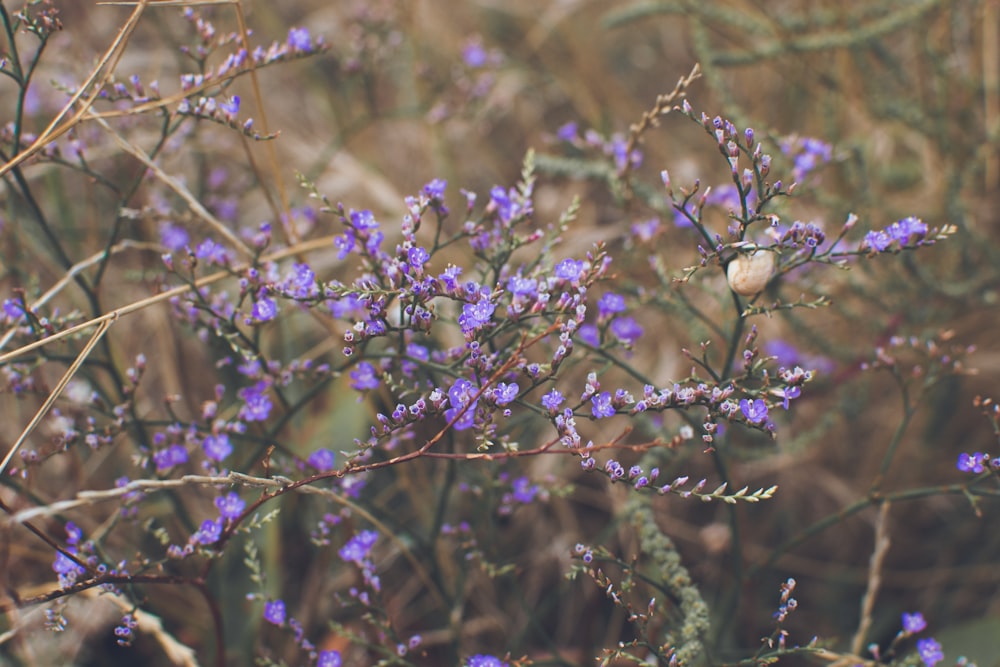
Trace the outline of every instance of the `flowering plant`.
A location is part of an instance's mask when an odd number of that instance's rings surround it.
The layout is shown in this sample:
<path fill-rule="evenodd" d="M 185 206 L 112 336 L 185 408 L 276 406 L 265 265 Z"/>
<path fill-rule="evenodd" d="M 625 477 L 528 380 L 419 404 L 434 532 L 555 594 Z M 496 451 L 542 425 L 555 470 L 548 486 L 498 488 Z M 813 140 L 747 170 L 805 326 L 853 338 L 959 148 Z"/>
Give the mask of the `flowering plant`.
<path fill-rule="evenodd" d="M 7 618 L 0 651 L 29 656 L 42 626 L 67 636 L 92 612 L 123 655 L 177 665 L 253 659 L 259 664 L 521 667 L 532 664 L 760 665 L 801 658 L 849 664 L 935 665 L 945 659 L 943 644 L 925 632 L 944 620 L 878 606 L 891 532 L 890 510 L 911 500 L 965 497 L 979 514 L 1000 466 L 984 447 L 958 456 L 959 483 L 918 483 L 901 472 L 906 428 L 951 384 L 971 373 L 963 361 L 974 349 L 952 331 L 917 326 L 904 315 L 886 331 L 843 336 L 837 346 L 811 346 L 807 327 L 853 327 L 851 310 L 830 307 L 844 295 L 881 303 L 875 266 L 907 267 L 959 234 L 954 224 L 823 208 L 822 177 L 847 159 L 834 144 L 810 137 L 785 137 L 697 109 L 689 100 L 704 74 L 697 65 L 627 130 L 608 136 L 577 119 L 555 128 L 547 149 L 527 150 L 514 181 L 480 189 L 429 172 L 397 202 L 378 206 L 327 194 L 329 184 L 302 169 L 297 193 L 287 193 L 258 78 L 268 67 L 324 57 L 337 83 L 366 90 L 370 112 L 382 103 L 376 80 L 405 48 L 392 11 L 380 5 L 354 15 L 346 39 L 330 39 L 298 26 L 258 45 L 238 2 L 229 32 L 188 2 L 178 20 L 190 36 L 173 86 L 128 73 L 122 50 L 156 3 L 137 3 L 114 44 L 88 76 L 46 90 L 55 119 L 31 133 L 32 73 L 63 26 L 54 4 L 32 1 L 17 13 L 0 4 L 7 40 L 0 70 L 18 92 L 13 115 L 0 136 L 0 173 L 18 201 L 3 233 L 32 249 L 12 262 L 0 357 L 14 433 L 2 459 L 4 530 L 33 551 L 4 550 Z M 876 444 L 861 498 L 801 524 L 794 518 L 797 476 L 782 474 L 828 442 L 839 410 L 860 412 L 849 391 L 887 391 L 885 376 L 903 399 L 897 427 Z M 820 577 L 789 577 L 783 568 L 804 546 L 855 515 L 869 518 L 875 536 L 860 590 L 861 612 L 850 632 L 806 633 L 796 622 L 813 601 L 801 597 Z M 509 59 L 477 37 L 463 40 L 449 73 L 455 85 L 424 101 L 428 126 L 486 123 Z M 80 217 L 61 223 L 47 209 L 46 169 L 101 187 L 95 206 L 115 223 L 95 231 Z M 668 122 L 671 133 L 689 133 L 712 159 L 703 179 L 666 160 L 650 169 L 646 143 Z M 590 191 L 624 222 L 589 242 L 592 211 L 586 198 L 550 196 L 557 187 Z M 245 171 L 223 167 L 217 136 L 236 140 L 251 157 Z M 26 266 L 42 244 L 52 267 L 36 275 Z M 43 661 L 69 661 L 71 643 L 50 646 Z M 76 233 L 99 239 L 90 256 L 68 241 Z M 1000 433 L 995 403 L 980 397 L 975 404 Z M 687 532 L 705 553 L 701 562 L 676 543 Z M 258 145 L 269 152 L 270 175 L 252 159 Z M 204 184 L 177 174 L 199 168 Z M 37 625 L 24 615 L 45 610 Z"/>

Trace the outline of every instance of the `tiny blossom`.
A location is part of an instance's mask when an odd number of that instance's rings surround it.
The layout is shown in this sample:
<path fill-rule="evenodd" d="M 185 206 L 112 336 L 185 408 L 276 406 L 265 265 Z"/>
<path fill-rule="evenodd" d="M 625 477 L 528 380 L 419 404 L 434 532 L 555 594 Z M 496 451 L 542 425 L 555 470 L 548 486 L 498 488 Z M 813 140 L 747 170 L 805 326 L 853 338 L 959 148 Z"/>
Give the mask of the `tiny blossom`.
<path fill-rule="evenodd" d="M 261 322 L 266 322 L 275 318 L 278 313 L 278 309 L 277 304 L 274 300 L 267 297 L 260 297 L 254 304 L 251 311 L 251 315 L 254 321 Z"/>
<path fill-rule="evenodd" d="M 548 410 L 554 412 L 561 406 L 565 399 L 562 393 L 555 389 L 553 389 L 541 397 L 541 405 Z"/>
<path fill-rule="evenodd" d="M 475 69 L 483 67 L 487 63 L 488 59 L 487 53 L 477 38 L 472 38 L 464 47 L 462 53 L 463 60 L 468 67 Z"/>
<path fill-rule="evenodd" d="M 487 299 L 483 299 L 478 302 L 471 304 L 465 304 L 458 321 L 461 327 L 462 332 L 468 335 L 487 325 L 490 322 L 496 306 Z"/>
<path fill-rule="evenodd" d="M 376 531 L 366 530 L 358 533 L 349 540 L 338 552 L 339 557 L 346 562 L 352 562 L 360 564 L 368 558 L 371 548 L 377 540 L 379 535 Z"/>
<path fill-rule="evenodd" d="M 611 403 L 611 396 L 609 392 L 601 392 L 591 398 L 592 408 L 592 413 L 594 417 L 599 419 L 614 416 L 615 410 Z"/>
<path fill-rule="evenodd" d="M 918 633 L 926 629 L 927 625 L 923 615 L 919 612 L 912 613 L 902 613 L 902 625 L 904 633 L 911 634 Z"/>
<path fill-rule="evenodd" d="M 645 243 L 650 241 L 655 237 L 661 226 L 661 221 L 657 218 L 651 218 L 651 219 L 634 223 L 631 226 L 631 234 L 639 241 Z"/>
<path fill-rule="evenodd" d="M 310 454 L 307 460 L 308 464 L 321 472 L 325 472 L 333 469 L 335 461 L 335 454 L 331 451 L 327 449 L 321 448 Z"/>
<path fill-rule="evenodd" d="M 583 342 L 594 347 L 600 347 L 600 333 L 598 327 L 592 324 L 586 324 L 579 327 L 577 337 Z"/>
<path fill-rule="evenodd" d="M 768 415 L 768 409 L 763 399 L 757 399 L 751 402 L 746 399 L 742 399 L 739 404 L 740 409 L 747 421 L 754 424 L 759 424 L 766 420 Z"/>
<path fill-rule="evenodd" d="M 570 121 L 559 127 L 556 132 L 556 137 L 567 142 L 573 142 L 578 140 L 579 131 L 578 124 L 575 122 Z"/>
<path fill-rule="evenodd" d="M 967 472 L 978 474 L 984 471 L 984 465 L 988 459 L 987 455 L 981 452 L 977 452 L 972 454 L 965 453 L 961 453 L 958 458 L 957 465 L 958 471 Z"/>
<path fill-rule="evenodd" d="M 517 398 L 519 387 L 516 383 L 506 383 L 500 382 L 494 390 L 494 394 L 497 405 L 507 405 Z"/>
<path fill-rule="evenodd" d="M 285 288 L 294 296 L 298 298 L 308 298 L 318 294 L 318 289 L 316 285 L 316 277 L 315 273 L 308 264 L 302 263 L 293 263 L 289 275 L 286 279 L 285 284 Z"/>
<path fill-rule="evenodd" d="M 555 276 L 560 279 L 570 281 L 574 281 L 578 280 L 583 270 L 584 264 L 582 260 L 575 260 L 570 257 L 559 262 L 555 268 Z"/>
<path fill-rule="evenodd" d="M 321 651 L 318 656 L 317 667 L 341 667 L 342 663 L 342 658 L 340 652 L 335 650 Z"/>
<path fill-rule="evenodd" d="M 190 238 L 188 233 L 184 228 L 174 224 L 171 222 L 167 221 L 160 224 L 159 229 L 160 243 L 171 252 L 176 252 L 184 249 L 190 242 Z"/>
<path fill-rule="evenodd" d="M 623 343 L 629 345 L 635 344 L 642 336 L 644 332 L 643 328 L 631 317 L 622 317 L 614 319 L 610 326 L 611 332 Z"/>
<path fill-rule="evenodd" d="M 519 274 L 509 277 L 507 284 L 507 290 L 512 294 L 516 296 L 534 296 L 537 292 L 537 285 L 538 281 L 534 279 L 525 278 Z"/>
<path fill-rule="evenodd" d="M 222 433 L 220 434 L 207 436 L 202 443 L 202 447 L 207 458 L 220 462 L 224 460 L 233 453 L 233 448 L 230 442 L 228 434 Z"/>
<path fill-rule="evenodd" d="M 477 392 L 476 386 L 464 378 L 458 378 L 448 392 L 448 400 L 451 407 L 445 411 L 445 418 L 452 421 L 460 411 L 466 410 L 454 425 L 455 430 L 464 430 L 473 426 L 474 414 L 479 400 L 473 401 L 471 405 L 468 405 Z"/>
<path fill-rule="evenodd" d="M 445 190 L 447 186 L 447 181 L 440 179 L 434 179 L 428 183 L 423 187 L 423 191 L 428 197 L 440 199 L 443 198 Z"/>
<path fill-rule="evenodd" d="M 940 644 L 932 638 L 917 640 L 916 646 L 919 657 L 926 667 L 933 667 L 939 662 L 945 658 Z"/>
<path fill-rule="evenodd" d="M 306 51 L 310 49 L 311 41 L 309 30 L 307 28 L 293 27 L 288 31 L 287 43 L 293 50 Z"/>
<path fill-rule="evenodd" d="M 191 536 L 193 542 L 205 545 L 213 544 L 218 541 L 221 536 L 222 529 L 222 525 L 221 521 L 213 520 L 204 520 L 198 530 Z"/>
<path fill-rule="evenodd" d="M 285 603 L 279 599 L 265 603 L 264 612 L 263 616 L 265 620 L 275 625 L 281 625 L 285 622 L 286 616 L 286 612 Z"/>
<path fill-rule="evenodd" d="M 242 513 L 245 508 L 246 504 L 236 493 L 231 492 L 225 496 L 218 497 L 215 501 L 215 506 L 219 509 L 221 517 L 227 519 L 236 519 Z"/>
<path fill-rule="evenodd" d="M 495 656 L 482 654 L 476 654 L 468 658 L 464 664 L 464 667 L 508 667 L 508 664 Z"/>
<path fill-rule="evenodd" d="M 198 260 L 207 260 L 210 264 L 223 265 L 228 264 L 229 258 L 227 250 L 221 245 L 210 239 L 206 239 L 195 249 L 195 255 Z"/>
<path fill-rule="evenodd" d="M 165 449 L 155 452 L 153 456 L 154 461 L 158 470 L 164 470 L 171 467 L 184 464 L 188 461 L 188 455 L 186 450 L 182 445 L 175 444 Z"/>
<path fill-rule="evenodd" d="M 521 503 L 527 504 L 532 502 L 539 493 L 539 488 L 536 484 L 531 484 L 527 477 L 522 476 L 516 479 L 512 482 L 512 495 L 513 499 Z"/>
<path fill-rule="evenodd" d="M 801 395 L 801 388 L 797 386 L 793 387 L 790 387 L 780 391 L 783 399 L 783 408 L 788 411 L 791 398 L 792 399 L 797 398 Z"/>
<path fill-rule="evenodd" d="M 438 280 L 442 283 L 445 292 L 453 292 L 457 290 L 459 286 L 458 278 L 462 273 L 462 267 L 450 265 L 438 276 Z"/>
<path fill-rule="evenodd" d="M 928 226 L 921 219 L 910 216 L 897 221 L 891 224 L 885 231 L 890 237 L 901 245 L 907 245 L 914 236 L 921 240 L 928 232 Z"/>
<path fill-rule="evenodd" d="M 611 292 L 603 294 L 598 301 L 598 314 L 599 318 L 604 319 L 616 313 L 623 312 L 626 307 L 624 298 L 620 295 Z"/>
<path fill-rule="evenodd" d="M 877 253 L 885 252 L 891 244 L 893 239 L 889 234 L 881 230 L 876 231 L 869 231 L 865 236 L 861 246 L 861 250 L 871 250 Z"/>
<path fill-rule="evenodd" d="M 407 255 L 407 260 L 410 265 L 417 267 L 421 267 L 429 261 L 430 255 L 426 249 L 419 246 L 408 248 Z"/>
<path fill-rule="evenodd" d="M 239 414 L 241 418 L 247 421 L 264 421 L 268 418 L 273 407 L 273 404 L 267 393 L 269 386 L 267 382 L 261 381 L 252 386 L 240 389 L 237 393 L 239 397 L 244 401 L 244 405 L 240 410 Z"/>
<path fill-rule="evenodd" d="M 3 303 L 3 310 L 6 317 L 12 320 L 19 319 L 24 316 L 25 312 L 20 303 L 17 301 L 10 299 L 5 299 Z"/>
<path fill-rule="evenodd" d="M 370 362 L 361 362 L 350 374 L 352 388 L 359 391 L 375 389 L 379 386 L 379 380 L 377 376 L 375 367 Z"/>

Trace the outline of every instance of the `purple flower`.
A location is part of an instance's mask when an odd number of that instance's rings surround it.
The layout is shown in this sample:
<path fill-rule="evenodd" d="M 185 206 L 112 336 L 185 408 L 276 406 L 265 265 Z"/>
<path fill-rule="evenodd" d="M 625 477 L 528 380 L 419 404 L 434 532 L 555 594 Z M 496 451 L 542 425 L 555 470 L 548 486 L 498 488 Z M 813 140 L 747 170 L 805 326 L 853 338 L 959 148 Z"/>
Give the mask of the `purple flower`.
<path fill-rule="evenodd" d="M 614 416 L 615 410 L 611 403 L 611 396 L 609 392 L 601 392 L 591 398 L 592 408 L 592 413 L 594 417 L 599 419 Z"/>
<path fill-rule="evenodd" d="M 595 347 L 600 347 L 600 333 L 596 325 L 590 324 L 584 324 L 578 328 L 578 339 L 583 342 Z"/>
<path fill-rule="evenodd" d="M 986 454 L 979 452 L 971 454 L 965 453 L 961 453 L 958 458 L 957 467 L 960 471 L 978 474 L 984 471 L 984 464 L 987 460 Z"/>
<path fill-rule="evenodd" d="M 915 634 L 924 630 L 927 626 L 926 622 L 923 616 L 920 612 L 913 613 L 902 613 L 902 625 L 904 633 L 909 634 Z"/>
<path fill-rule="evenodd" d="M 340 652 L 335 650 L 321 651 L 318 656 L 317 667 L 342 667 L 342 658 Z"/>
<path fill-rule="evenodd" d="M 508 667 L 507 663 L 492 655 L 476 654 L 468 658 L 463 667 Z"/>
<path fill-rule="evenodd" d="M 556 132 L 556 136 L 561 140 L 568 142 L 573 142 L 577 140 L 579 132 L 577 123 L 570 121 L 559 127 Z"/>
<path fill-rule="evenodd" d="M 360 231 L 367 231 L 377 229 L 379 224 L 375 219 L 372 211 L 366 210 L 356 211 L 352 210 L 349 215 L 350 223 L 355 230 Z"/>
<path fill-rule="evenodd" d="M 351 387 L 358 391 L 376 389 L 380 383 L 373 365 L 368 362 L 360 362 L 354 371 L 350 371 Z"/>
<path fill-rule="evenodd" d="M 233 448 L 229 440 L 228 434 L 223 433 L 216 435 L 210 435 L 205 438 L 202 444 L 202 447 L 207 458 L 220 462 L 227 458 L 232 453 Z"/>
<path fill-rule="evenodd" d="M 944 655 L 940 644 L 932 638 L 917 640 L 916 646 L 919 657 L 926 667 L 934 667 L 934 665 L 944 659 Z"/>
<path fill-rule="evenodd" d="M 539 488 L 536 484 L 531 484 L 527 477 L 523 476 L 516 479 L 512 482 L 512 497 L 518 502 L 526 504 L 531 503 L 539 493 Z"/>
<path fill-rule="evenodd" d="M 564 280 L 573 282 L 579 279 L 584 267 L 584 262 L 581 260 L 576 260 L 568 258 L 561 261 L 556 265 L 554 273 L 557 278 Z"/>
<path fill-rule="evenodd" d="M 312 453 L 307 460 L 307 464 L 323 473 L 333 469 L 335 461 L 335 454 L 331 451 L 325 448 L 321 448 Z"/>
<path fill-rule="evenodd" d="M 619 317 L 612 321 L 609 331 L 625 345 L 634 345 L 644 333 L 643 328 L 631 317 Z"/>
<path fill-rule="evenodd" d="M 466 379 L 458 378 L 448 392 L 449 403 L 451 407 L 445 411 L 445 418 L 450 421 L 454 419 L 457 414 L 462 411 L 477 392 L 476 386 Z M 464 430 L 473 426 L 474 416 L 478 401 L 475 401 L 454 425 L 455 430 Z"/>
<path fill-rule="evenodd" d="M 474 69 L 482 67 L 487 63 L 488 57 L 486 51 L 478 40 L 470 40 L 463 49 L 462 56 L 464 61 L 467 66 Z"/>
<path fill-rule="evenodd" d="M 860 249 L 868 249 L 878 253 L 886 251 L 893 241 L 892 237 L 886 232 L 881 230 L 869 231 L 865 236 Z"/>
<path fill-rule="evenodd" d="M 521 296 L 530 297 L 537 294 L 537 280 L 533 279 L 525 278 L 519 274 L 509 277 L 507 284 L 507 291 L 516 296 Z"/>
<path fill-rule="evenodd" d="M 232 492 L 226 495 L 216 498 L 215 505 L 218 509 L 222 518 L 229 519 L 236 519 L 242 513 L 245 508 L 246 504 L 236 493 Z"/>
<path fill-rule="evenodd" d="M 657 218 L 652 218 L 647 220 L 634 223 L 631 226 L 631 234 L 639 241 L 645 243 L 650 241 L 655 237 L 661 226 L 661 221 Z"/>
<path fill-rule="evenodd" d="M 410 265 L 416 267 L 422 267 L 431 258 L 428 252 L 425 248 L 418 246 L 408 248 L 407 255 L 407 260 Z"/>
<path fill-rule="evenodd" d="M 924 238 L 928 231 L 927 225 L 921 220 L 911 216 L 892 223 L 885 231 L 890 237 L 901 245 L 906 245 L 910 240 L 914 236 L 920 239 Z"/>
<path fill-rule="evenodd" d="M 268 418 L 273 407 L 273 403 L 267 394 L 269 387 L 268 383 L 264 381 L 259 381 L 255 385 L 241 389 L 237 393 L 239 398 L 243 400 L 244 404 L 239 413 L 240 418 L 249 422 L 256 421 L 264 421 Z"/>
<path fill-rule="evenodd" d="M 212 520 L 208 519 L 203 522 L 198 530 L 191 536 L 191 540 L 196 543 L 207 545 L 213 544 L 219 540 L 222 530 L 222 525 L 221 520 Z"/>
<path fill-rule="evenodd" d="M 274 300 L 267 297 L 260 297 L 254 304 L 252 308 L 251 315 L 254 321 L 261 322 L 269 321 L 275 318 L 278 312 L 277 304 Z"/>
<path fill-rule="evenodd" d="M 174 466 L 183 464 L 188 461 L 188 454 L 185 448 L 177 443 L 167 448 L 154 453 L 153 459 L 158 471 L 164 470 Z"/>
<path fill-rule="evenodd" d="M 551 391 L 544 395 L 541 400 L 541 405 L 551 412 L 555 412 L 561 406 L 565 399 L 561 392 L 553 388 Z"/>
<path fill-rule="evenodd" d="M 615 293 L 610 292 L 604 294 L 598 301 L 598 314 L 599 318 L 604 319 L 616 313 L 623 312 L 626 307 L 624 297 Z"/>
<path fill-rule="evenodd" d="M 490 322 L 496 306 L 487 299 L 489 298 L 485 298 L 473 304 L 465 304 L 458 321 L 464 334 L 468 335 L 487 325 Z"/>
<path fill-rule="evenodd" d="M 442 199 L 444 196 L 445 190 L 447 186 L 447 181 L 440 179 L 435 179 L 423 186 L 423 192 L 429 197 L 433 199 Z"/>
<path fill-rule="evenodd" d="M 264 612 L 263 616 L 266 621 L 279 626 L 283 624 L 286 618 L 286 612 L 285 603 L 279 599 L 265 603 Z"/>
<path fill-rule="evenodd" d="M 792 386 L 781 391 L 783 398 L 783 408 L 787 411 L 789 408 L 790 399 L 798 398 L 801 394 L 801 388 L 797 386 Z"/>
<path fill-rule="evenodd" d="M 233 96 L 229 102 L 223 101 L 219 103 L 219 109 L 229 116 L 231 117 L 235 117 L 240 109 L 241 99 L 239 96 Z"/>
<path fill-rule="evenodd" d="M 14 320 L 19 319 L 24 316 L 25 312 L 22 306 L 18 301 L 11 299 L 5 299 L 3 303 L 3 309 L 4 313 L 9 319 Z"/>
<path fill-rule="evenodd" d="M 768 415 L 768 409 L 763 399 L 755 399 L 752 403 L 746 399 L 740 400 L 740 410 L 749 423 L 759 424 L 765 421 Z"/>
<path fill-rule="evenodd" d="M 293 263 L 290 275 L 286 282 L 286 287 L 291 294 L 298 298 L 308 298 L 317 294 L 316 277 L 314 272 L 308 264 L 302 263 Z"/>
<path fill-rule="evenodd" d="M 83 537 L 82 529 L 77 526 L 74 522 L 68 521 L 65 526 L 67 537 L 66 539 L 68 544 L 73 545 L 79 544 L 79 543 Z"/>
<path fill-rule="evenodd" d="M 494 391 L 494 395 L 497 405 L 507 405 L 517 398 L 519 387 L 517 383 L 509 383 L 499 382 Z"/>
<path fill-rule="evenodd" d="M 793 176 L 796 181 L 800 181 L 820 164 L 828 162 L 832 159 L 832 146 L 818 139 L 810 137 L 794 138 L 782 141 L 781 148 L 786 155 L 793 155 L 794 166 L 793 171 Z"/>
<path fill-rule="evenodd" d="M 168 221 L 160 224 L 159 228 L 160 240 L 161 244 L 167 248 L 170 252 L 175 252 L 184 249 L 190 242 L 190 238 L 188 232 L 183 228 Z"/>
<path fill-rule="evenodd" d="M 287 40 L 287 44 L 292 50 L 301 51 L 308 51 L 311 45 L 311 41 L 309 29 L 301 27 L 294 27 L 289 30 Z"/>
<path fill-rule="evenodd" d="M 342 260 L 346 258 L 354 248 L 355 244 L 355 237 L 353 231 L 349 230 L 342 235 L 336 236 L 333 241 L 334 245 L 338 249 L 337 259 Z"/>
<path fill-rule="evenodd" d="M 438 280 L 441 282 L 445 292 L 453 292 L 457 290 L 459 286 L 458 279 L 463 270 L 460 266 L 450 265 L 438 276 Z"/>
<path fill-rule="evenodd" d="M 206 260 L 209 264 L 224 265 L 228 263 L 228 253 L 224 247 L 210 239 L 206 239 L 195 249 L 195 255 L 198 260 Z"/>
<path fill-rule="evenodd" d="M 352 562 L 361 565 L 367 560 L 370 554 L 370 550 L 377 540 L 379 536 L 377 532 L 372 530 L 366 530 L 358 533 L 349 540 L 337 553 L 344 562 Z"/>
<path fill-rule="evenodd" d="M 52 568 L 56 572 L 62 577 L 74 579 L 80 575 L 84 574 L 86 570 L 61 552 L 57 552 Z M 72 547 L 67 550 L 75 555 L 77 551 L 76 547 Z"/>

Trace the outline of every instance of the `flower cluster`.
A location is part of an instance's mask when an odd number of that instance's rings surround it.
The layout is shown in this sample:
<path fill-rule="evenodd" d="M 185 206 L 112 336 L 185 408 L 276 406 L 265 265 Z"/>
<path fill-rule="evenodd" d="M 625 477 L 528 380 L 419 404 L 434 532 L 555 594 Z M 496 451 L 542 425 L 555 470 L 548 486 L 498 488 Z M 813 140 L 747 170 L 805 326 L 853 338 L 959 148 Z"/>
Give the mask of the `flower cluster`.
<path fill-rule="evenodd" d="M 887 252 L 896 249 L 911 248 L 933 243 L 934 239 L 928 237 L 930 231 L 928 225 L 918 218 L 912 217 L 907 217 L 894 222 L 886 228 L 881 230 L 874 230 L 867 232 L 858 250 L 875 254 Z"/>
<path fill-rule="evenodd" d="M 286 627 L 293 632 L 296 644 L 309 655 L 311 660 L 315 661 L 316 667 L 341 667 L 343 663 L 341 652 L 337 650 L 317 650 L 316 646 L 306 638 L 302 624 L 287 613 L 285 602 L 279 599 L 265 601 L 263 616 L 265 621 L 275 626 Z"/>

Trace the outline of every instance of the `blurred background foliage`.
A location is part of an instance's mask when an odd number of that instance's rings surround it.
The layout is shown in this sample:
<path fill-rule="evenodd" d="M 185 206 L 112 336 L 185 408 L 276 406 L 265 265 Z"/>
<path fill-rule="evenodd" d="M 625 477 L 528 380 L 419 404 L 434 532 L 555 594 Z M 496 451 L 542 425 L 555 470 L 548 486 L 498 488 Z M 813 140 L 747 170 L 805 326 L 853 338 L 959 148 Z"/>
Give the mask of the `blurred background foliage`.
<path fill-rule="evenodd" d="M 735 508 L 663 498 L 654 504 L 658 525 L 673 539 L 713 612 L 713 656 L 720 664 L 750 655 L 771 629 L 779 582 L 795 577 L 800 607 L 787 626 L 797 644 L 816 636 L 843 648 L 857 628 L 878 511 L 870 505 L 771 558 L 775 549 L 868 494 L 903 412 L 897 387 L 887 374 L 858 373 L 859 364 L 892 335 L 927 336 L 953 330 L 955 341 L 978 348 L 968 361 L 980 374 L 945 378 L 918 407 L 882 492 L 957 482 L 956 454 L 995 449 L 997 440 L 971 400 L 995 391 L 1000 359 L 998 300 L 1000 167 L 1000 3 L 974 0 L 604 2 L 579 0 L 280 2 L 243 2 L 257 43 L 283 38 L 289 26 L 304 26 L 331 45 L 326 54 L 259 72 L 264 104 L 292 205 L 306 205 L 293 175 L 299 171 L 333 201 L 372 210 L 384 222 L 400 219 L 403 199 L 434 178 L 448 179 L 450 203 L 459 211 L 458 187 L 481 193 L 516 182 L 526 150 L 538 151 L 537 219 L 553 221 L 577 194 L 583 206 L 565 241 L 565 253 L 579 255 L 599 240 L 624 253 L 630 223 L 660 215 L 669 228 L 654 250 L 677 268 L 697 263 L 694 237 L 673 225 L 669 202 L 659 193 L 623 201 L 605 157 L 571 149 L 554 137 L 567 121 L 608 136 L 624 132 L 696 62 L 704 74 L 687 92 L 693 108 L 753 128 L 783 168 L 779 141 L 788 135 L 813 136 L 833 144 L 833 161 L 804 182 L 781 214 L 823 224 L 832 237 L 852 211 L 862 231 L 914 214 L 934 226 L 956 224 L 960 233 L 928 251 L 797 276 L 804 294 L 829 296 L 834 305 L 819 311 L 790 311 L 758 323 L 764 340 L 785 340 L 826 368 L 780 428 L 777 445 L 754 441 L 733 451 L 731 476 L 752 487 L 780 485 L 774 501 Z M 577 473 L 576 463 L 541 457 L 492 467 L 423 460 L 380 473 L 366 490 L 363 504 L 425 564 L 420 574 L 390 546 L 383 561 L 387 612 L 400 634 L 423 633 L 429 666 L 455 660 L 453 636 L 427 630 L 459 624 L 461 645 L 533 657 L 540 664 L 581 665 L 630 634 L 630 625 L 591 582 L 564 578 L 576 542 L 603 544 L 627 560 L 638 548 L 623 509 L 628 489 Z M 901 611 L 923 610 L 951 660 L 961 653 L 996 666 L 1000 537 L 986 501 L 980 519 L 959 494 L 893 503 L 887 530 L 890 540 L 870 639 L 885 645 L 898 630 Z M 112 150 L 94 127 L 83 123 L 77 132 L 112 187 L 96 186 L 91 175 L 44 167 L 26 172 L 64 247 L 76 262 L 122 238 L 157 241 L 156 220 L 122 223 L 115 207 L 140 167 Z M 312 497 L 285 496 L 259 547 L 268 578 L 314 637 L 348 652 L 344 632 L 323 631 L 330 617 L 363 631 L 330 595 L 351 582 L 330 552 L 312 548 L 307 534 L 328 508 Z M 140 351 L 149 359 L 139 413 L 162 415 L 166 396 L 182 419 L 195 416 L 217 379 L 204 371 L 222 353 L 191 339 L 165 309 L 151 308 L 111 332 L 108 362 L 123 367 Z M 277 194 L 278 184 L 261 178 L 262 146 L 246 151 L 234 133 L 196 126 L 163 160 L 213 211 L 251 228 L 272 217 L 263 192 Z M 42 62 L 29 129 L 40 130 L 64 98 L 50 83 L 79 81 L 131 9 L 88 2 L 62 2 L 64 30 Z M 644 136 L 644 161 L 635 178 L 657 193 L 660 170 L 669 168 L 675 187 L 728 182 L 728 167 L 701 129 L 677 114 Z M 331 434 L 364 436 L 380 404 L 377 396 L 360 405 L 345 382 L 336 382 L 285 426 L 281 439 L 302 455 L 331 443 Z M 177 47 L 190 41 L 190 27 L 175 8 L 151 7 L 133 35 L 117 75 L 172 81 L 191 66 Z M 66 270 L 9 197 L 2 230 L 3 288 L 46 289 Z M 210 583 L 223 608 L 232 664 L 248 664 L 246 647 L 262 641 L 240 550 L 232 549 Z M 677 311 L 647 315 L 646 329 L 661 334 L 637 347 L 632 363 L 664 382 L 688 372 L 679 350 L 703 339 Z M 125 254 L 96 285 L 107 308 L 145 297 L 161 272 L 156 252 Z M 140 641 L 122 657 L 110 634 L 114 613 L 92 629 L 70 617 L 81 664 L 154 664 L 160 654 Z M 275 358 L 340 353 L 335 335 L 304 313 L 282 322 L 268 343 Z M 205 647 L 203 609 L 181 588 L 147 591 L 148 605 L 183 642 Z M 111 486 L 128 454 L 110 453 L 49 468 L 60 491 Z M 553 489 L 550 499 L 497 516 L 498 474 L 523 474 Z M 479 527 L 474 558 L 511 570 L 489 577 L 490 566 L 461 573 L 465 544 L 438 536 L 443 514 Z M 20 537 L 3 549 L 28 582 L 51 580 L 49 550 Z M 142 511 L 179 522 L 209 501 L 179 493 Z M 715 474 L 697 444 L 673 458 L 671 468 L 696 478 Z M 11 442 L 37 406 L 5 400 L 4 441 Z M 643 262 L 615 266 L 629 283 L 659 289 Z M 234 14 L 224 5 L 197 8 L 223 32 L 236 28 Z M 156 137 L 158 119 L 124 117 L 131 135 Z M 332 251 L 311 260 L 321 279 L 339 277 Z M 260 117 L 245 78 L 229 90 L 243 97 L 245 115 Z M 139 185 L 128 206 L 156 206 L 159 191 Z M 628 437 L 637 443 L 679 426 L 644 424 Z M 462 53 L 481 47 L 487 64 L 470 68 Z M 281 637 L 264 628 L 271 655 L 282 656 Z M 716 314 L 716 295 L 688 294 Z M 374 664 L 356 648 L 344 664 Z M 91 533 L 102 517 L 73 518 Z M 317 222 L 326 234 L 338 231 L 334 219 Z M 525 445 L 552 435 L 521 433 Z M 87 308 L 68 296 L 60 305 Z"/>

